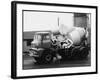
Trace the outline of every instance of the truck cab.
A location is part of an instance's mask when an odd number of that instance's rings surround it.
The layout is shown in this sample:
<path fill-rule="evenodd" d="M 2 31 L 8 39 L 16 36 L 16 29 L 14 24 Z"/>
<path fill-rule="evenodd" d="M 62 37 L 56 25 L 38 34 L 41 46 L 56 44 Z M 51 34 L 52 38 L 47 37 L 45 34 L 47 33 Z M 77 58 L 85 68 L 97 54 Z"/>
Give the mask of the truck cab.
<path fill-rule="evenodd" d="M 34 35 L 33 41 L 31 43 L 31 48 L 29 52 L 30 54 L 29 55 L 34 57 L 35 58 L 37 62 L 42 63 L 50 63 L 51 62 L 53 58 L 52 53 L 50 49 L 51 45 L 51 32 L 49 31 L 45 31 L 47 32 L 43 31 L 45 32 L 40 31 L 42 32 L 36 32 Z"/>
<path fill-rule="evenodd" d="M 51 40 L 50 32 L 36 32 L 34 36 L 32 43 L 31 41 L 32 47 L 39 48 L 50 48 Z"/>

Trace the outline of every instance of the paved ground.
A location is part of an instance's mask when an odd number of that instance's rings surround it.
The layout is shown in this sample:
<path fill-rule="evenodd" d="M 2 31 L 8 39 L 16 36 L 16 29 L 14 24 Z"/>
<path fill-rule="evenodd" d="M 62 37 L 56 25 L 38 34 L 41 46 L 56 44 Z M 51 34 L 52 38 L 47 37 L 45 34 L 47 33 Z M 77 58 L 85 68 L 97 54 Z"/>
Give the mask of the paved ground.
<path fill-rule="evenodd" d="M 34 64 L 34 58 L 32 57 L 23 55 L 23 69 L 26 69 L 24 70 L 29 69 L 33 69 L 46 68 L 53 68 L 66 67 L 75 67 L 86 66 L 90 66 L 91 64 L 90 57 L 86 58 L 88 59 L 80 60 L 69 60 L 61 61 L 59 64 L 58 62 L 49 64 L 42 65 L 36 64 Z"/>

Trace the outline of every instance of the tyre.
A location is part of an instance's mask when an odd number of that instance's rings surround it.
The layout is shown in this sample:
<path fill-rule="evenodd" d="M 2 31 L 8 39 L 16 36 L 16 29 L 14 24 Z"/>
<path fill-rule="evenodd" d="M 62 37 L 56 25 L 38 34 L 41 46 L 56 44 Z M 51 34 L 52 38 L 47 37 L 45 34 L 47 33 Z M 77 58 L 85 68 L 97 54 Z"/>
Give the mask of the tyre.
<path fill-rule="evenodd" d="M 87 47 L 81 47 L 80 50 L 80 58 L 83 59 L 87 58 L 87 57 L 89 53 L 89 51 Z"/>
<path fill-rule="evenodd" d="M 72 57 L 72 59 L 78 59 L 79 58 L 79 54 L 80 52 L 79 48 L 73 48 L 71 53 Z"/>
<path fill-rule="evenodd" d="M 52 62 L 53 60 L 53 55 L 50 50 L 47 50 L 43 51 L 43 52 L 41 56 L 41 61 L 43 64 L 47 64 Z"/>
<path fill-rule="evenodd" d="M 89 51 L 87 47 L 81 47 L 83 46 L 77 48 L 73 48 L 72 53 L 73 59 L 83 59 L 87 58 L 87 57 L 89 53 Z"/>

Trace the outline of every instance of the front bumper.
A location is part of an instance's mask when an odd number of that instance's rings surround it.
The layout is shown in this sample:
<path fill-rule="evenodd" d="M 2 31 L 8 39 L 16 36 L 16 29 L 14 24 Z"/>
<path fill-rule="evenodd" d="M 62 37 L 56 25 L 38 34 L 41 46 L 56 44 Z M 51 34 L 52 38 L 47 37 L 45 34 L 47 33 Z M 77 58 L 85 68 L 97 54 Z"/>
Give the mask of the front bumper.
<path fill-rule="evenodd" d="M 29 56 L 37 57 L 41 57 L 40 56 L 44 49 L 42 48 L 31 48 L 29 51 Z"/>

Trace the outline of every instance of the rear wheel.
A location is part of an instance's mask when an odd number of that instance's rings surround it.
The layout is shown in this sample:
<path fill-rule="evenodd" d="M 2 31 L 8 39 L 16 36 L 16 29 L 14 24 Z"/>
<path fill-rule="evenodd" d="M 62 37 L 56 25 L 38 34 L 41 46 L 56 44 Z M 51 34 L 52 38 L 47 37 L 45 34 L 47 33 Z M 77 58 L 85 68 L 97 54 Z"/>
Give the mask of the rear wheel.
<path fill-rule="evenodd" d="M 87 57 L 89 53 L 89 51 L 87 47 L 83 47 L 81 48 L 80 49 L 80 58 L 82 59 L 87 58 Z"/>
<path fill-rule="evenodd" d="M 87 57 L 89 53 L 89 51 L 87 47 L 79 47 L 77 48 L 73 48 L 72 53 L 73 59 L 83 59 L 87 58 Z"/>
<path fill-rule="evenodd" d="M 79 48 L 73 48 L 71 53 L 72 57 L 72 59 L 78 59 L 79 57 Z"/>

